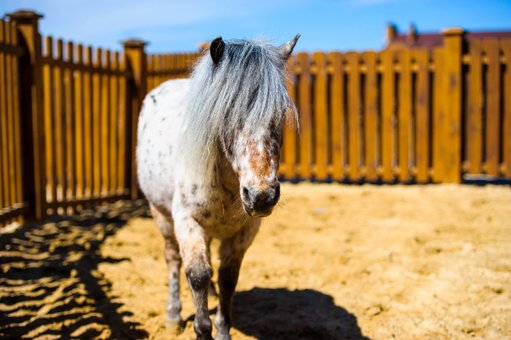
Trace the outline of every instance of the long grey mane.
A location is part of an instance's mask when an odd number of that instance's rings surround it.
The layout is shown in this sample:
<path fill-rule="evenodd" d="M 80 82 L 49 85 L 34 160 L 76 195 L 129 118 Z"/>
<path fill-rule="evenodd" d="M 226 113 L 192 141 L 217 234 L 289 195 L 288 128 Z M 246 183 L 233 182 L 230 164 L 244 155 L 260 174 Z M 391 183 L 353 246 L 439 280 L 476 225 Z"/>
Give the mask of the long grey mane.
<path fill-rule="evenodd" d="M 226 42 L 224 53 L 220 62 L 215 65 L 208 53 L 203 55 L 196 64 L 192 73 L 188 104 L 184 120 L 184 127 L 181 133 L 179 151 L 176 155 L 180 160 L 173 164 L 181 165 L 184 176 L 199 184 L 206 185 L 215 182 L 214 167 L 221 151 L 218 146 L 220 138 L 229 142 L 238 133 L 248 136 L 253 135 L 259 129 L 269 127 L 271 122 L 281 122 L 291 113 L 296 120 L 296 112 L 285 87 L 285 59 L 280 53 L 278 47 L 262 41 L 232 40 Z"/>

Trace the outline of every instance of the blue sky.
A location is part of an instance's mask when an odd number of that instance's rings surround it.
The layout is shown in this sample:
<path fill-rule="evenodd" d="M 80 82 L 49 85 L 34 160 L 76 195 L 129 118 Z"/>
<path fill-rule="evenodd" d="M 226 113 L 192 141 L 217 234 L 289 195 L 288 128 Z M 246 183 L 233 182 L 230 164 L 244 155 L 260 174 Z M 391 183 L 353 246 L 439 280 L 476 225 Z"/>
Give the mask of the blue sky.
<path fill-rule="evenodd" d="M 120 41 L 127 38 L 138 37 L 150 42 L 148 52 L 195 51 L 199 42 L 210 40 L 220 35 L 227 39 L 265 37 L 280 43 L 290 39 L 297 33 L 301 33 L 302 37 L 297 47 L 297 51 L 379 49 L 384 45 L 386 24 L 393 21 L 401 31 L 407 31 L 410 23 L 414 23 L 420 32 L 440 30 L 447 27 L 459 26 L 471 30 L 511 30 L 511 0 L 502 1 L 483 0 L 479 1 L 373 0 L 177 0 L 0 0 L 0 12 L 4 13 L 22 8 L 34 9 L 46 16 L 41 22 L 41 33 L 100 47 L 120 49 Z"/>

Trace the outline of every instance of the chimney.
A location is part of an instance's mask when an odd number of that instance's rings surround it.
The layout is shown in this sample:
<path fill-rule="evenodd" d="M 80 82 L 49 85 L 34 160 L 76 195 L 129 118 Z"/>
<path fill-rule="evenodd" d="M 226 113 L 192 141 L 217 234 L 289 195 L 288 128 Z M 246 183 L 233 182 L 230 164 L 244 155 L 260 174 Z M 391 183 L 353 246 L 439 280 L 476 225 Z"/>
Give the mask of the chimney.
<path fill-rule="evenodd" d="M 396 37 L 398 32 L 396 25 L 392 23 L 388 23 L 386 29 L 386 36 L 387 46 L 389 46 L 393 41 Z"/>
<path fill-rule="evenodd" d="M 412 22 L 409 27 L 409 30 L 407 36 L 407 40 L 410 46 L 411 45 L 415 45 L 417 41 L 417 31 L 416 27 Z"/>

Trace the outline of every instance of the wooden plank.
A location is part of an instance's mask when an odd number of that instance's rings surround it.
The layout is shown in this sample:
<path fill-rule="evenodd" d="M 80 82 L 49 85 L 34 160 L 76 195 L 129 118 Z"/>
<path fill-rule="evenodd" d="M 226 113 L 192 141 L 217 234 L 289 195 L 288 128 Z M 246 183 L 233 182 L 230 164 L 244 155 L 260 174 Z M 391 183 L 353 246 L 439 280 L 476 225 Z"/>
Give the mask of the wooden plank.
<path fill-rule="evenodd" d="M 83 73 L 83 95 L 84 113 L 83 118 L 84 152 L 84 175 L 85 181 L 84 196 L 89 197 L 93 195 L 94 180 L 93 171 L 93 134 L 92 125 L 94 105 L 93 88 L 93 79 L 92 72 L 89 70 Z M 89 66 L 93 65 L 92 56 L 92 46 L 87 46 L 84 57 L 84 65 Z"/>
<path fill-rule="evenodd" d="M 319 180 L 325 180 L 328 176 L 327 166 L 328 158 L 328 136 L 327 87 L 326 55 L 322 52 L 315 52 L 313 55 L 313 59 L 316 68 L 314 92 L 314 110 L 315 146 L 315 177 Z"/>
<path fill-rule="evenodd" d="M 182 74 L 182 70 L 183 68 L 181 54 L 179 53 L 175 54 L 174 53 L 175 62 L 176 78 L 181 78 Z"/>
<path fill-rule="evenodd" d="M 509 179 L 511 178 L 511 95 L 509 95 L 511 92 L 511 39 L 504 39 L 499 42 L 504 55 L 505 63 L 505 72 L 503 78 L 504 85 L 502 94 L 504 99 L 503 118 L 503 128 L 502 139 L 504 170 L 502 174 Z"/>
<path fill-rule="evenodd" d="M 331 124 L 330 131 L 331 135 L 332 165 L 332 178 L 336 180 L 343 180 L 345 176 L 345 160 L 346 156 L 345 129 L 345 109 L 344 105 L 345 99 L 345 89 L 344 76 L 342 66 L 342 55 L 338 52 L 333 52 L 329 54 L 329 59 L 332 69 L 332 73 L 330 85 L 330 90 Z"/>
<path fill-rule="evenodd" d="M 433 86 L 434 92 L 433 128 L 433 180 L 436 182 L 442 182 L 445 176 L 443 158 L 444 132 L 446 121 L 445 114 L 445 77 L 443 76 L 444 72 L 444 52 L 443 48 L 435 48 L 433 52 L 435 69 L 434 74 L 434 82 Z"/>
<path fill-rule="evenodd" d="M 119 80 L 119 113 L 120 111 L 119 120 L 119 144 L 118 161 L 117 166 L 119 170 L 118 185 L 117 184 L 118 192 L 127 188 L 126 181 L 126 171 L 127 157 L 129 157 L 126 153 L 127 147 L 126 143 L 128 142 L 127 137 L 128 120 L 127 101 L 128 103 L 127 94 L 127 76 L 121 76 Z M 126 67 L 125 54 L 122 54 L 120 60 L 120 69 L 125 71 Z"/>
<path fill-rule="evenodd" d="M 9 187 L 8 168 L 9 161 L 8 156 L 8 151 L 7 130 L 8 130 L 6 113 L 7 107 L 6 93 L 7 89 L 5 70 L 6 60 L 6 52 L 0 49 L 0 133 L 1 131 L 0 140 L 0 207 L 8 207 L 10 202 L 8 187 Z M 5 22 L 0 19 L 0 43 L 4 43 L 4 28 Z"/>
<path fill-rule="evenodd" d="M 23 196 L 23 181 L 22 172 L 23 174 L 22 164 L 21 143 L 22 139 L 21 134 L 21 126 L 20 97 L 19 88 L 20 84 L 19 80 L 20 78 L 18 57 L 14 57 L 12 60 L 13 65 L 12 69 L 13 75 L 13 80 L 12 84 L 13 92 L 13 98 L 14 128 L 15 162 L 16 184 L 17 182 L 16 191 L 16 200 L 18 204 L 24 201 Z M 11 32 L 11 41 L 14 46 L 18 46 L 18 33 L 13 23 L 13 26 Z"/>
<path fill-rule="evenodd" d="M 445 101 L 445 133 L 444 137 L 445 144 L 442 145 L 443 154 L 444 172 L 445 176 L 443 181 L 447 183 L 461 183 L 461 135 L 462 131 L 461 126 L 462 116 L 462 53 L 463 33 L 462 29 L 454 28 L 443 31 L 444 39 L 444 44 L 445 56 L 444 63 L 444 78 L 445 92 L 442 93 Z"/>
<path fill-rule="evenodd" d="M 15 160 L 16 156 L 14 146 L 15 145 L 14 138 L 14 124 L 13 81 L 13 76 L 12 59 L 16 57 L 9 53 L 7 53 L 5 57 L 5 77 L 7 86 L 6 87 L 6 102 L 7 130 L 5 133 L 7 134 L 8 148 L 8 157 L 9 161 L 8 165 L 9 173 L 8 171 L 10 205 L 17 203 L 16 196 L 16 183 Z M 12 45 L 11 36 L 11 27 L 10 23 L 5 23 L 5 42 L 8 46 Z"/>
<path fill-rule="evenodd" d="M 75 132 L 75 156 L 76 164 L 75 162 L 76 174 L 76 198 L 80 199 L 84 197 L 85 182 L 84 165 L 84 146 L 85 148 L 84 134 L 84 83 L 82 70 L 77 69 L 75 72 L 74 82 L 75 98 L 75 105 L 74 109 L 75 119 L 75 124 L 74 128 Z M 77 47 L 77 54 L 76 63 L 79 65 L 83 65 L 84 61 L 83 56 L 83 47 L 80 43 Z"/>
<path fill-rule="evenodd" d="M 365 125 L 364 141 L 365 153 L 365 162 L 366 172 L 365 176 L 366 180 L 373 182 L 378 179 L 377 171 L 378 161 L 378 106 L 378 97 L 377 93 L 378 89 L 378 84 L 376 66 L 377 55 L 374 51 L 363 52 L 362 56 L 366 66 L 365 89 L 364 117 Z"/>
<path fill-rule="evenodd" d="M 418 69 L 417 72 L 416 98 L 415 99 L 416 107 L 415 138 L 416 136 L 415 153 L 415 161 L 417 170 L 416 179 L 417 183 L 426 183 L 429 181 L 430 151 L 430 116 L 431 96 L 430 92 L 429 63 L 429 50 L 425 48 L 415 49 L 415 57 Z"/>
<path fill-rule="evenodd" d="M 92 157 L 93 175 L 93 189 L 92 194 L 98 196 L 101 192 L 101 120 L 101 103 L 102 105 L 101 77 L 99 73 L 92 73 L 93 91 L 93 106 L 92 129 L 92 151 L 93 159 Z M 102 49 L 98 48 L 95 52 L 94 66 L 101 69 Z"/>
<path fill-rule="evenodd" d="M 293 179 L 297 176 L 296 169 L 296 140 L 297 142 L 296 124 L 293 117 L 290 116 L 284 129 L 283 148 L 285 167 L 284 175 L 286 179 Z M 290 98 L 294 106 L 296 102 L 296 76 L 294 73 L 293 69 L 295 62 L 295 57 L 291 56 L 288 60 L 288 71 L 290 74 L 287 78 L 286 84 Z"/>
<path fill-rule="evenodd" d="M 348 62 L 349 72 L 348 97 L 349 98 L 348 111 L 348 178 L 353 181 L 358 181 L 361 176 L 360 170 L 361 160 L 361 137 L 362 133 L 361 128 L 361 104 L 360 81 L 360 74 L 359 55 L 355 52 L 350 52 L 345 56 Z"/>
<path fill-rule="evenodd" d="M 147 58 L 147 72 L 148 70 L 147 77 L 147 91 L 149 92 L 154 88 L 153 81 L 153 76 L 151 75 L 154 71 L 153 64 L 153 55 L 148 55 Z"/>
<path fill-rule="evenodd" d="M 129 121 L 127 124 L 129 128 L 129 141 L 127 155 L 130 155 L 130 163 L 125 165 L 129 172 L 126 177 L 131 181 L 127 184 L 130 191 L 131 197 L 134 199 L 140 198 L 141 194 L 138 187 L 135 153 L 135 147 L 137 143 L 137 132 L 138 116 L 142 105 L 143 99 L 147 92 L 145 80 L 147 76 L 146 62 L 146 54 L 144 50 L 144 44 L 140 42 L 127 44 L 126 43 L 124 51 L 128 60 L 132 74 L 131 78 L 135 83 L 137 85 L 134 92 L 130 93 L 131 101 L 129 112 Z"/>
<path fill-rule="evenodd" d="M 100 147 L 101 157 L 101 191 L 105 196 L 108 192 L 109 186 L 109 169 L 110 161 L 109 163 L 110 155 L 109 156 L 110 149 L 109 145 L 110 123 L 110 99 L 111 101 L 110 92 L 110 75 L 104 74 L 101 78 L 101 87 L 102 91 L 101 100 L 101 138 L 100 136 L 101 143 Z M 106 70 L 110 70 L 110 61 L 111 55 L 109 50 L 105 50 L 103 54 L 102 67 Z"/>
<path fill-rule="evenodd" d="M 65 121 L 66 161 L 67 185 L 66 200 L 76 199 L 76 171 L 75 162 L 76 162 L 75 155 L 76 155 L 75 148 L 75 110 L 75 81 L 73 71 L 69 68 L 64 69 L 65 99 Z M 66 45 L 67 60 L 73 64 L 75 60 L 74 53 L 74 44 L 69 41 Z M 72 214 L 74 212 L 71 208 L 68 212 Z"/>
<path fill-rule="evenodd" d="M 400 182 L 405 183 L 410 182 L 410 161 L 411 157 L 410 153 L 412 140 L 411 131 L 412 105 L 411 101 L 412 97 L 411 88 L 412 90 L 411 65 L 411 56 L 410 49 L 405 48 L 398 51 L 399 60 L 401 69 L 400 74 L 399 97 L 398 126 L 398 141 L 399 176 Z"/>
<path fill-rule="evenodd" d="M 312 138 L 311 103 L 311 86 L 309 58 L 308 53 L 299 53 L 297 56 L 297 64 L 300 70 L 300 75 L 298 88 L 299 94 L 299 106 L 298 110 L 300 118 L 300 130 L 301 134 L 300 139 L 300 171 L 299 171 L 301 178 L 311 178 L 312 148 Z"/>
<path fill-rule="evenodd" d="M 165 69 L 163 57 L 162 55 L 158 55 L 156 56 L 157 64 L 157 69 L 159 73 L 159 75 L 157 79 L 157 85 L 160 85 L 165 79 L 163 75 L 162 76 L 161 71 Z"/>
<path fill-rule="evenodd" d="M 469 167 L 468 172 L 474 174 L 482 174 L 482 150 L 483 144 L 482 135 L 483 99 L 482 66 L 481 43 L 480 39 L 471 39 L 469 46 L 470 63 L 469 68 L 468 94 L 467 136 L 467 156 Z"/>
<path fill-rule="evenodd" d="M 43 84 L 44 106 L 45 135 L 46 167 L 47 180 L 46 193 L 47 201 L 52 202 L 57 200 L 57 185 L 55 145 L 55 120 L 54 116 L 55 106 L 55 101 L 53 97 L 54 77 L 53 67 L 49 64 L 43 65 Z M 54 47 L 53 38 L 48 35 L 45 39 L 45 51 L 47 57 L 53 59 L 53 53 Z"/>
<path fill-rule="evenodd" d="M 168 77 L 165 72 L 168 68 L 168 65 L 169 61 L 167 57 L 168 56 L 161 54 L 163 55 L 159 55 L 160 60 L 160 64 L 159 66 L 161 74 L 160 76 L 159 83 L 160 85 L 168 79 Z"/>
<path fill-rule="evenodd" d="M 55 110 L 54 114 L 55 120 L 55 133 L 56 137 L 55 142 L 56 167 L 57 181 L 57 200 L 60 202 L 65 200 L 65 195 L 67 191 L 66 171 L 65 167 L 66 163 L 65 113 L 65 105 L 64 82 L 64 74 L 63 69 L 60 65 L 64 58 L 63 51 L 63 43 L 62 39 L 58 39 L 55 60 L 59 61 L 53 71 L 54 73 L 54 94 Z"/>
<path fill-rule="evenodd" d="M 109 175 L 109 188 L 108 192 L 111 194 L 116 193 L 117 189 L 118 167 L 117 169 L 118 137 L 118 123 L 119 111 L 118 113 L 119 105 L 119 82 L 117 76 L 110 76 L 110 117 L 109 140 L 110 152 L 109 156 L 110 164 L 108 165 Z M 112 56 L 113 57 L 111 67 L 114 71 L 119 69 L 119 53 L 115 52 Z"/>
<path fill-rule="evenodd" d="M 393 169 L 395 162 L 394 142 L 395 138 L 395 78 L 393 64 L 394 66 L 394 51 L 387 49 L 382 52 L 383 71 L 382 82 L 382 110 L 381 145 L 382 153 L 382 180 L 385 182 L 392 182 L 394 179 L 394 171 Z"/>
<path fill-rule="evenodd" d="M 501 87 L 500 74 L 499 44 L 497 39 L 489 38 L 482 41 L 483 47 L 488 59 L 488 68 L 486 82 L 486 163 L 486 173 L 491 176 L 499 176 L 500 129 L 499 123 L 500 117 L 500 91 Z"/>
<path fill-rule="evenodd" d="M 157 70 L 156 55 L 155 57 L 153 54 L 152 59 L 152 69 L 155 73 Z M 152 81 L 152 87 L 155 88 L 158 86 L 156 74 L 151 77 Z"/>
<path fill-rule="evenodd" d="M 179 68 L 179 64 L 181 63 L 181 59 L 179 55 L 164 55 L 164 71 L 167 72 L 163 79 L 163 83 L 164 82 L 170 79 L 168 72 L 171 68 L 171 62 L 173 56 L 174 58 L 176 67 Z M 180 77 L 175 77 L 178 78 Z"/>
<path fill-rule="evenodd" d="M 21 78 L 27 80 L 20 93 L 30 93 L 30 100 L 23 100 L 19 103 L 22 107 L 20 111 L 24 117 L 22 131 L 31 131 L 23 136 L 26 143 L 23 143 L 23 159 L 26 176 L 24 180 L 30 183 L 24 186 L 24 200 L 30 204 L 25 216 L 29 219 L 42 219 L 47 216 L 45 193 L 45 166 L 44 149 L 45 145 L 43 127 L 44 127 L 42 106 L 43 100 L 42 65 L 42 52 L 41 36 L 37 29 L 38 14 L 27 15 L 18 12 L 10 15 L 20 28 L 16 33 L 23 37 L 26 54 L 26 58 L 19 58 L 20 64 L 19 70 L 22 74 Z"/>

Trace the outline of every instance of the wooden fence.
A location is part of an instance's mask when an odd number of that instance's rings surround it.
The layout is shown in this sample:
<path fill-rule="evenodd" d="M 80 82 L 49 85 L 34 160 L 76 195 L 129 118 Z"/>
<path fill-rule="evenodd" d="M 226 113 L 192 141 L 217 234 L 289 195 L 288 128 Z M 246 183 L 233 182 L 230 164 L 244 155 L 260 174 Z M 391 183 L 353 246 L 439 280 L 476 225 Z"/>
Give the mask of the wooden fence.
<path fill-rule="evenodd" d="M 71 214 L 76 206 L 107 199 L 114 200 L 130 197 L 126 173 L 130 167 L 126 157 L 127 147 L 130 143 L 127 122 L 127 94 L 130 74 L 126 67 L 125 57 L 121 58 L 119 53 L 80 45 L 74 46 L 73 42 L 53 41 L 52 37 L 45 37 L 42 60 L 43 79 L 44 127 L 44 150 L 46 182 L 46 196 L 45 203 L 48 213 L 54 213 L 57 209 L 68 210 Z"/>
<path fill-rule="evenodd" d="M 511 40 L 484 39 L 467 41 L 461 29 L 444 30 L 444 45 L 433 49 L 417 48 L 400 48 L 362 52 L 300 53 L 291 57 L 288 63 L 290 74 L 288 89 L 298 109 L 301 129 L 298 134 L 291 129 L 285 131 L 280 177 L 288 180 L 303 179 L 330 180 L 355 182 L 414 183 L 444 182 L 459 183 L 465 174 L 495 178 L 501 177 L 511 179 L 511 94 L 511 76 Z M 160 62 L 150 68 L 158 77 L 152 77 L 150 89 L 168 79 L 172 79 L 177 69 L 170 63 Z M 199 54 L 186 55 L 190 65 Z M 174 58 L 172 54 L 158 58 Z"/>
<path fill-rule="evenodd" d="M 8 15 L 10 21 L 0 20 L 0 183 L 0 226 L 24 219 L 42 219 L 49 214 L 72 214 L 76 210 L 101 202 L 138 197 L 134 166 L 134 154 L 136 123 L 141 102 L 146 91 L 144 73 L 146 62 L 143 42 L 126 40 L 123 53 L 115 52 L 41 36 L 37 25 L 41 16 L 31 11 L 19 11 Z"/>
<path fill-rule="evenodd" d="M 511 179 L 511 95 L 511 71 L 511 40 L 465 40 L 463 30 L 452 29 L 444 32 L 444 45 L 433 49 L 401 48 L 362 52 L 300 53 L 289 58 L 288 90 L 299 111 L 300 133 L 286 128 L 280 173 L 283 179 L 294 180 L 307 179 L 357 182 L 408 183 L 462 183 L 465 174 Z M 41 36 L 38 27 L 40 15 L 29 11 L 19 11 L 7 16 L 10 20 L 0 22 L 0 226 L 23 218 L 41 219 L 50 214 L 67 214 L 99 202 L 139 197 L 135 167 L 136 126 L 141 103 L 147 91 L 170 79 L 187 77 L 191 66 L 202 53 L 150 55 L 145 53 L 145 43 L 137 40 L 125 41 L 123 53 L 99 49 Z"/>
<path fill-rule="evenodd" d="M 184 78 L 188 78 L 190 70 L 195 61 L 200 57 L 201 53 L 181 53 L 179 54 L 162 54 L 148 55 L 147 64 L 147 90 L 149 91 L 157 86 L 166 80 Z"/>

